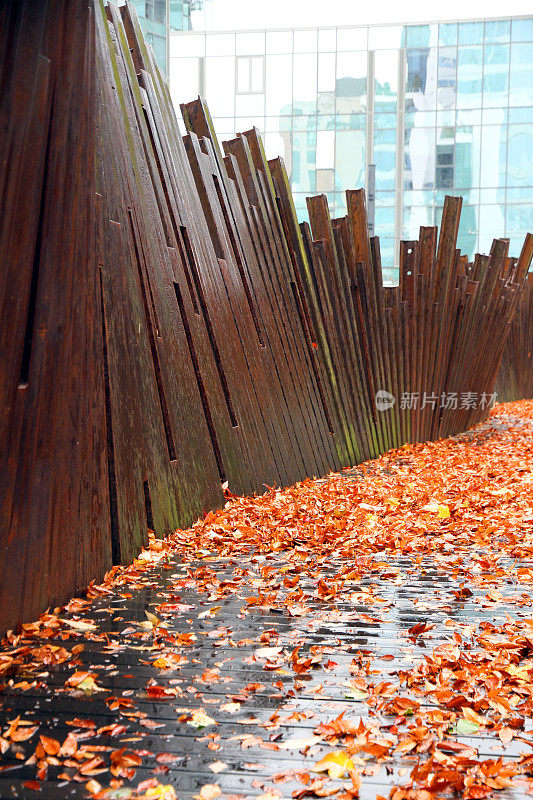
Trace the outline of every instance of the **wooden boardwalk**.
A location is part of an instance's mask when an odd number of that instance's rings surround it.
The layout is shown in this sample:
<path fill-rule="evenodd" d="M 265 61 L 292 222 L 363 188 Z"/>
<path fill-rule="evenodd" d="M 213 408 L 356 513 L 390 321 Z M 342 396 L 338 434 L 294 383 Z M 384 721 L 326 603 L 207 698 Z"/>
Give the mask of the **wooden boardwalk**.
<path fill-rule="evenodd" d="M 126 798 L 139 783 L 153 779 L 175 788 L 176 797 L 317 797 L 339 788 L 342 798 L 355 797 L 350 778 L 331 779 L 310 770 L 324 755 L 351 747 L 345 732 L 319 727 L 341 715 L 350 723 L 352 762 L 361 781 L 360 798 L 387 796 L 392 787 L 407 783 L 412 768 L 425 760 L 423 728 L 426 724 L 428 751 L 440 753 L 441 761 L 458 754 L 473 761 L 517 758 L 533 751 L 532 717 L 517 709 L 511 734 L 480 728 L 461 715 L 461 702 L 444 705 L 464 722 L 438 734 L 417 715 L 441 708 L 430 691 L 427 697 L 406 688 L 407 675 L 416 676 L 438 646 L 457 647 L 466 658 L 477 649 L 472 636 L 489 635 L 505 625 L 510 640 L 533 623 L 530 562 L 517 562 L 505 549 L 497 561 L 452 535 L 431 554 L 354 553 L 351 560 L 331 554 L 322 560 L 296 539 L 292 550 L 223 556 L 192 546 L 190 559 L 156 550 L 122 574 L 121 582 L 86 605 L 76 600 L 65 610 L 41 624 L 41 637 L 15 639 L 0 652 L 0 732 L 8 748 L 0 760 L 0 798 L 88 798 L 98 783 L 107 790 L 114 775 L 116 789 L 97 797 Z M 500 418 L 456 439 L 469 441 L 472 452 L 487 447 L 510 427 L 518 447 L 526 445 L 524 472 L 531 471 L 530 421 L 518 429 L 516 417 Z M 402 472 L 406 488 L 417 465 L 400 450 L 394 458 L 369 464 L 370 475 Z M 519 775 L 516 787 L 502 790 L 501 798 L 529 796 L 528 776 Z M 533 531 L 533 517 L 516 513 L 515 523 L 527 538 Z M 5 735 L 10 723 L 20 717 L 14 731 L 39 725 L 30 738 Z M 470 697 L 458 674 L 449 696 Z M 345 483 L 371 480 L 348 472 L 341 478 Z M 524 701 L 532 685 L 530 680 L 516 700 Z M 495 492 L 506 476 L 493 473 Z M 9 656 L 27 666 L 8 666 Z M 418 747 L 399 746 L 410 737 Z M 479 715 L 492 712 L 478 702 Z M 522 667 L 532 667 L 526 654 Z M 68 655 L 64 663 L 47 665 Z M 317 492 L 327 484 L 316 481 Z"/>

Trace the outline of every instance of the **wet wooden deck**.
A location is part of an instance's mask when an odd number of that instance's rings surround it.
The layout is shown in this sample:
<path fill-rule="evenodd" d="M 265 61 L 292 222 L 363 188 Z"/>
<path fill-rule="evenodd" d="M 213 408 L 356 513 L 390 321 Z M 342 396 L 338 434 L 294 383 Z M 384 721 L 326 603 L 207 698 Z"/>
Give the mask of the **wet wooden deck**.
<path fill-rule="evenodd" d="M 363 577 L 348 584 L 336 600 L 328 601 L 326 587 L 333 584 L 343 564 L 341 559 L 324 564 L 288 561 L 285 554 L 251 555 L 247 561 L 212 556 L 208 551 L 184 566 L 170 556 L 139 573 L 136 589 L 127 584 L 98 599 L 85 612 L 60 614 L 61 619 L 93 618 L 95 631 L 61 628 L 60 637 L 41 641 L 71 650 L 82 643 L 83 650 L 65 664 L 4 677 L 4 689 L 0 696 L 0 731 L 16 717 L 40 725 L 34 738 L 11 746 L 0 762 L 0 799 L 43 797 L 58 800 L 90 797 L 74 766 L 102 756 L 106 771 L 89 776 L 108 788 L 110 753 L 124 748 L 134 755 L 129 772 L 119 753 L 116 779 L 124 783 L 107 797 L 121 798 L 141 782 L 154 777 L 174 787 L 179 798 L 194 797 L 206 784 L 219 786 L 223 796 L 303 796 L 318 775 L 308 771 L 332 748 L 332 741 L 312 741 L 317 726 L 344 712 L 347 719 L 379 720 L 382 734 L 393 724 L 409 724 L 409 715 L 385 716 L 352 681 L 359 679 L 368 685 L 386 682 L 397 685 L 399 671 L 410 672 L 439 644 L 466 642 L 464 625 L 499 624 L 533 617 L 528 586 L 513 578 L 512 561 L 504 556 L 497 564 L 509 576 L 498 584 L 499 595 L 491 595 L 493 578 L 480 555 L 457 541 L 431 557 L 374 557 Z M 403 783 L 421 755 L 394 755 L 381 761 L 363 750 L 352 757 L 362 773 L 360 795 L 364 800 L 387 795 L 392 787 Z M 453 737 L 455 741 L 475 749 L 478 758 L 514 757 L 533 748 L 533 730 L 530 718 L 517 739 L 504 746 L 493 733 Z M 63 744 L 68 734 L 74 734 L 78 748 L 90 748 L 79 759 L 62 752 L 50 759 L 46 776 L 37 785 L 35 764 L 24 763 L 34 751 L 38 735 L 46 735 Z M 65 686 L 74 670 L 93 672 L 100 691 L 89 694 Z M 177 654 L 172 670 L 153 667 L 162 645 Z M 291 577 L 300 571 L 299 595 L 283 609 L 279 599 L 291 593 Z M 505 790 L 497 796 L 508 799 L 529 795 L 526 782 L 522 787 Z M 350 779 L 328 780 L 326 787 L 350 789 Z M 193 727 L 200 708 L 211 718 L 203 728 Z M 478 576 L 471 595 L 464 588 L 466 575 Z M 151 630 L 146 612 L 158 616 L 160 632 Z M 153 700 L 154 682 L 172 694 Z M 408 631 L 422 621 L 433 627 L 419 634 Z M 415 701 L 431 707 L 434 701 L 417 696 Z M 271 606 L 268 592 L 281 584 Z M 415 697 L 402 688 L 401 697 Z M 261 591 L 261 605 L 253 604 Z"/>

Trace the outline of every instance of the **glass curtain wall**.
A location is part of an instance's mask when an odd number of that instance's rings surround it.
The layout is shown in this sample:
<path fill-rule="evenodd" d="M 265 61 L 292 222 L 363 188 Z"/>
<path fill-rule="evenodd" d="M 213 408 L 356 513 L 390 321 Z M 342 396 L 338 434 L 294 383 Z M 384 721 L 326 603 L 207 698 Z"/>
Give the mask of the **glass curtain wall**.
<path fill-rule="evenodd" d="M 203 0 L 130 0 L 136 9 L 145 40 L 153 47 L 157 62 L 160 68 L 168 75 L 168 39 L 171 31 L 189 31 L 192 27 L 191 14 L 202 9 Z"/>
<path fill-rule="evenodd" d="M 346 213 L 344 190 L 366 185 L 369 164 L 375 164 L 375 232 L 380 235 L 386 278 L 395 280 L 399 238 L 417 238 L 419 226 L 439 224 L 445 194 L 462 194 L 464 202 L 458 246 L 471 257 L 478 251 L 487 251 L 494 236 L 508 236 L 512 254 L 517 255 L 525 231 L 533 229 L 533 17 L 426 25 L 326 28 L 210 33 L 177 33 L 170 37 L 169 85 L 176 105 L 200 94 L 207 99 L 217 132 L 222 140 L 255 126 L 262 132 L 268 157 L 282 156 L 289 174 L 300 220 L 307 219 L 306 195 L 324 192 L 334 217 Z"/>

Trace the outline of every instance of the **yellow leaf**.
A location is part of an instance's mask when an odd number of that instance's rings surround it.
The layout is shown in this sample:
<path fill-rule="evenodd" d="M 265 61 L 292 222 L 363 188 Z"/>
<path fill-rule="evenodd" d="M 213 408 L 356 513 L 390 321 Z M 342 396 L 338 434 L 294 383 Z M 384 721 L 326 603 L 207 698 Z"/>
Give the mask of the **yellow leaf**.
<path fill-rule="evenodd" d="M 311 772 L 327 772 L 330 778 L 341 778 L 345 773 L 355 769 L 353 761 L 343 751 L 335 751 L 325 756 L 312 767 Z"/>
<path fill-rule="evenodd" d="M 220 710 L 224 711 L 228 713 L 233 714 L 239 711 L 241 707 L 241 703 L 237 702 L 228 702 L 220 706 Z"/>
<path fill-rule="evenodd" d="M 152 663 L 153 666 L 159 669 L 169 669 L 171 665 L 167 659 L 163 657 L 160 657 L 155 660 Z"/>
<path fill-rule="evenodd" d="M 92 677 L 88 676 L 79 682 L 75 688 L 83 691 L 88 694 L 90 694 L 94 692 L 103 691 L 102 687 L 97 685 Z"/>
<path fill-rule="evenodd" d="M 287 750 L 294 749 L 300 750 L 313 745 L 321 741 L 323 737 L 311 735 L 309 736 L 296 736 L 278 744 L 279 749 L 283 749 Z"/>
<path fill-rule="evenodd" d="M 159 785 L 159 786 L 150 788 L 141 796 L 147 800 L 177 800 L 177 796 L 174 789 L 171 785 Z"/>
<path fill-rule="evenodd" d="M 64 619 L 60 619 L 60 621 L 76 630 L 84 632 L 92 631 L 96 631 L 98 628 L 96 624 L 81 621 L 77 621 Z"/>
<path fill-rule="evenodd" d="M 206 714 L 206 712 L 202 709 L 196 709 L 193 713 L 188 723 L 189 724 L 196 728 L 202 728 L 210 725 L 217 724 L 215 720 Z"/>
<path fill-rule="evenodd" d="M 264 659 L 274 659 L 278 657 L 282 652 L 283 647 L 263 647 L 256 650 L 254 654 L 255 658 Z"/>
<path fill-rule="evenodd" d="M 437 517 L 441 519 L 449 518 L 450 516 L 450 511 L 448 506 L 446 505 L 438 505 L 438 512 Z"/>
<path fill-rule="evenodd" d="M 145 611 L 145 616 L 146 614 L 147 620 L 153 625 L 151 626 L 156 627 L 160 624 L 160 620 L 153 614 L 151 612 Z"/>
<path fill-rule="evenodd" d="M 512 729 L 506 726 L 503 726 L 498 733 L 498 735 L 501 741 L 505 746 L 509 744 L 512 740 L 514 736 L 514 733 Z"/>
<path fill-rule="evenodd" d="M 205 784 L 201 789 L 199 794 L 192 796 L 198 800 L 214 800 L 221 794 L 221 790 L 218 785 L 210 784 Z"/>
<path fill-rule="evenodd" d="M 463 717 L 471 722 L 475 723 L 479 725 L 486 725 L 486 718 L 480 715 L 472 709 L 468 707 L 463 707 L 462 711 Z"/>
<path fill-rule="evenodd" d="M 221 606 L 214 606 L 209 609 L 203 612 L 198 615 L 198 619 L 202 619 L 207 617 L 216 615 L 216 614 L 221 608 Z"/>
<path fill-rule="evenodd" d="M 227 769 L 228 765 L 224 762 L 220 761 L 216 761 L 207 765 L 210 770 L 214 773 L 218 773 L 226 769 Z"/>
<path fill-rule="evenodd" d="M 188 663 L 186 659 L 182 656 L 171 653 L 166 656 L 160 656 L 152 662 L 152 666 L 162 670 L 175 669 L 179 668 L 181 664 Z"/>

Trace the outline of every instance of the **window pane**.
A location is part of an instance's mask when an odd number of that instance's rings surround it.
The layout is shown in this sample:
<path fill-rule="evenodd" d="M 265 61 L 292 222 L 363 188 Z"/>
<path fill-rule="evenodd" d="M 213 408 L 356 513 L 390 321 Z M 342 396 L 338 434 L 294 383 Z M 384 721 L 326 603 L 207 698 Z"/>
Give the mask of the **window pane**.
<path fill-rule="evenodd" d="M 330 169 L 334 168 L 335 162 L 335 131 L 319 131 L 317 134 L 316 157 L 316 167 L 322 169 Z"/>
<path fill-rule="evenodd" d="M 416 111 L 409 113 L 410 123 L 408 126 L 406 123 L 406 128 L 418 127 L 423 128 L 432 127 L 434 128 L 436 124 L 436 113 L 434 110 L 422 111 Z"/>
<path fill-rule="evenodd" d="M 457 52 L 456 48 L 440 48 L 438 55 L 437 106 L 443 109 L 453 108 L 455 104 L 457 83 L 456 71 L 457 67 Z"/>
<path fill-rule="evenodd" d="M 336 131 L 335 160 L 336 174 L 335 187 L 338 192 L 364 185 L 365 179 L 365 131 Z"/>
<path fill-rule="evenodd" d="M 170 36 L 169 44 L 170 58 L 177 56 L 205 56 L 205 37 L 203 34 L 199 35 L 189 34 L 184 35 L 176 35 L 174 34 Z"/>
<path fill-rule="evenodd" d="M 506 104 L 509 81 L 509 45 L 486 45 L 484 52 L 484 66 L 483 70 L 484 74 L 483 85 L 483 107 L 500 107 Z"/>
<path fill-rule="evenodd" d="M 457 23 L 452 23 L 448 24 L 439 24 L 439 43 L 441 46 L 456 45 L 458 36 L 458 28 Z"/>
<path fill-rule="evenodd" d="M 396 50 L 385 50 L 376 52 L 375 57 L 375 68 L 376 92 L 381 95 L 393 96 L 397 94 L 398 80 L 398 55 Z"/>
<path fill-rule="evenodd" d="M 298 54 L 294 55 L 293 89 L 293 105 L 294 113 L 308 114 L 315 113 L 316 109 L 317 89 L 317 55 L 316 54 Z M 286 74 L 283 78 L 283 81 L 290 82 L 290 74 Z"/>
<path fill-rule="evenodd" d="M 233 55 L 235 52 L 235 38 L 234 34 L 208 34 L 206 37 L 206 54 L 215 56 L 222 55 Z"/>
<path fill-rule="evenodd" d="M 333 169 L 316 169 L 316 191 L 322 193 L 332 193 L 334 190 L 334 184 L 335 174 Z"/>
<path fill-rule="evenodd" d="M 237 95 L 235 99 L 235 110 L 236 116 L 250 116 L 253 120 L 253 124 L 264 131 L 264 94 L 245 94 L 241 95 Z"/>
<path fill-rule="evenodd" d="M 402 46 L 403 30 L 403 26 L 388 26 L 384 27 L 369 27 L 369 49 L 374 50 L 392 48 L 399 48 Z"/>
<path fill-rule="evenodd" d="M 188 8 L 187 4 L 184 11 L 183 0 L 169 0 L 169 24 L 171 28 L 179 30 L 188 30 L 190 27 L 190 21 L 188 13 L 187 14 Z"/>
<path fill-rule="evenodd" d="M 469 23 L 459 22 L 459 45 L 483 44 L 484 28 L 483 22 L 475 22 Z"/>
<path fill-rule="evenodd" d="M 309 222 L 309 214 L 305 200 L 305 195 L 302 195 L 301 206 L 297 205 L 296 206 L 297 215 L 300 222 Z"/>
<path fill-rule="evenodd" d="M 459 229 L 457 244 L 458 248 L 469 257 L 470 261 L 473 258 L 474 254 L 479 248 L 477 247 L 478 231 L 478 224 L 477 220 L 479 213 L 479 207 L 463 204 Z"/>
<path fill-rule="evenodd" d="M 292 139 L 292 184 L 296 192 L 315 192 L 315 147 L 308 141 L 307 134 L 303 133 L 294 133 Z"/>
<path fill-rule="evenodd" d="M 318 92 L 335 92 L 336 68 L 336 57 L 334 53 L 320 53 L 318 57 Z"/>
<path fill-rule="evenodd" d="M 159 36 L 154 36 L 153 44 L 154 52 L 158 65 L 162 71 L 166 73 L 167 69 L 167 59 L 166 38 Z"/>
<path fill-rule="evenodd" d="M 451 109 L 439 110 L 437 112 L 437 127 L 441 128 L 445 127 L 447 128 L 455 126 L 455 111 L 452 107 Z"/>
<path fill-rule="evenodd" d="M 292 112 L 292 87 L 291 82 L 288 78 L 292 73 L 292 55 L 273 55 L 266 57 L 266 113 L 269 115 L 290 115 Z"/>
<path fill-rule="evenodd" d="M 417 26 L 408 26 L 406 32 L 406 46 L 409 48 L 423 48 L 436 45 L 438 37 L 437 25 L 419 25 Z"/>
<path fill-rule="evenodd" d="M 237 59 L 237 93 L 250 93 L 250 59 L 246 57 L 241 57 Z"/>
<path fill-rule="evenodd" d="M 531 166 L 533 162 L 533 125 L 514 125 L 508 127 L 508 155 L 507 182 L 508 186 L 522 186 L 531 185 L 532 180 L 531 173 Z"/>
<path fill-rule="evenodd" d="M 513 205 L 507 205 L 506 235 L 520 233 L 524 235 L 532 230 L 533 226 L 533 204 Z"/>
<path fill-rule="evenodd" d="M 533 46 L 530 44 L 513 44 L 511 48 L 510 83 L 510 88 L 509 105 L 516 106 L 529 106 L 533 104 Z"/>
<path fill-rule="evenodd" d="M 386 236 L 385 234 L 390 234 L 391 232 L 390 228 L 382 230 L 381 228 L 376 225 L 376 233 L 380 238 L 380 249 L 382 265 L 384 269 L 383 278 L 391 281 L 395 279 L 395 274 L 392 269 L 394 265 L 394 240 L 392 236 Z"/>
<path fill-rule="evenodd" d="M 346 195 L 341 192 L 335 192 L 335 217 L 345 216 L 347 212 L 346 199 Z"/>
<path fill-rule="evenodd" d="M 511 38 L 513 42 L 518 41 L 524 41 L 533 42 L 533 17 L 528 19 L 516 19 L 512 21 Z"/>
<path fill-rule="evenodd" d="M 509 42 L 510 33 L 510 20 L 498 20 L 496 21 L 489 21 L 485 22 L 485 43 Z"/>
<path fill-rule="evenodd" d="M 336 114 L 336 130 L 365 130 L 366 126 L 366 114 L 363 112 L 355 112 L 351 114 Z M 337 98 L 337 103 L 339 103 L 339 98 Z"/>
<path fill-rule="evenodd" d="M 374 161 L 376 165 L 376 190 L 391 190 L 395 188 L 395 161 L 396 155 L 395 150 L 396 134 L 395 130 L 376 130 L 374 140 Z"/>
<path fill-rule="evenodd" d="M 405 206 L 404 213 L 403 236 L 407 239 L 417 239 L 419 235 L 420 226 L 433 226 L 433 204 L 417 206 Z"/>
<path fill-rule="evenodd" d="M 254 126 L 259 128 L 261 131 L 261 127 L 258 123 L 258 114 L 254 114 L 249 116 L 237 116 L 235 119 L 235 128 L 236 132 L 241 133 L 248 130 L 252 129 Z M 249 96 L 244 96 L 243 100 L 246 101 L 251 97 Z"/>
<path fill-rule="evenodd" d="M 455 141 L 455 188 L 462 191 L 471 187 L 478 187 L 480 178 L 481 126 L 466 127 L 456 130 Z"/>
<path fill-rule="evenodd" d="M 479 223 L 478 236 L 479 248 L 481 252 L 489 252 L 493 239 L 504 236 L 505 228 L 505 207 L 502 205 L 481 205 L 479 208 Z"/>
<path fill-rule="evenodd" d="M 488 108 L 483 110 L 483 124 L 491 125 L 492 124 L 497 124 L 501 125 L 507 123 L 508 115 L 508 110 L 505 108 Z M 533 116 L 531 120 L 533 123 Z"/>
<path fill-rule="evenodd" d="M 264 91 L 264 56 L 254 57 L 251 60 L 251 91 L 256 93 Z"/>
<path fill-rule="evenodd" d="M 483 47 L 459 47 L 458 54 L 457 89 L 457 107 L 468 108 L 481 107 L 482 77 L 483 51 Z"/>
<path fill-rule="evenodd" d="M 380 235 L 391 236 L 394 231 L 394 207 L 381 207 L 375 209 L 375 224 L 376 228 L 380 233 Z"/>
<path fill-rule="evenodd" d="M 312 30 L 308 31 L 304 30 L 294 30 L 294 52 L 303 53 L 316 53 L 317 49 L 317 30 Z"/>
<path fill-rule="evenodd" d="M 239 55 L 248 55 L 263 54 L 265 51 L 265 36 L 264 31 L 260 33 L 237 33 L 236 38 L 236 53 Z"/>
<path fill-rule="evenodd" d="M 376 205 L 387 206 L 394 205 L 395 199 L 395 191 L 376 191 L 375 193 Z"/>
<path fill-rule="evenodd" d="M 376 113 L 374 116 L 374 123 L 376 128 L 395 128 L 397 120 L 395 113 Z"/>
<path fill-rule="evenodd" d="M 235 61 L 233 57 L 217 57 L 205 59 L 205 77 L 206 99 L 211 112 L 215 116 L 226 116 L 233 112 L 235 92 Z"/>
<path fill-rule="evenodd" d="M 166 0 L 153 0 L 154 19 L 162 23 L 166 23 Z"/>
<path fill-rule="evenodd" d="M 267 31 L 266 38 L 266 49 L 267 53 L 292 53 L 292 31 Z"/>
<path fill-rule="evenodd" d="M 336 50 L 336 29 L 322 29 L 318 31 L 318 50 L 321 52 L 331 52 Z"/>
<path fill-rule="evenodd" d="M 459 127 L 476 125 L 480 125 L 482 115 L 481 108 L 475 108 L 471 109 L 457 109 L 456 114 L 456 126 Z"/>
<path fill-rule="evenodd" d="M 367 36 L 368 38 L 367 28 L 339 28 L 337 31 L 337 50 L 340 51 L 367 50 Z"/>
<path fill-rule="evenodd" d="M 231 131 L 234 127 L 234 116 L 230 117 L 212 117 L 213 124 L 218 135 L 221 136 L 221 131 Z"/>
<path fill-rule="evenodd" d="M 367 82 L 367 53 L 337 53 L 336 101 L 337 113 L 348 114 L 358 113 L 366 108 Z"/>
<path fill-rule="evenodd" d="M 179 104 L 193 99 L 197 97 L 199 93 L 199 58 L 171 58 L 169 61 L 169 82 L 172 99 L 176 109 L 179 109 Z"/>
<path fill-rule="evenodd" d="M 319 109 L 319 115 L 315 118 L 318 130 L 336 130 L 336 119 L 335 115 L 331 114 L 321 114 Z"/>
<path fill-rule="evenodd" d="M 281 133 L 269 132 L 264 135 L 264 143 L 267 159 L 277 158 L 279 156 L 283 158 L 287 169 L 291 161 L 292 144 L 291 143 L 291 136 L 286 133 Z"/>
<path fill-rule="evenodd" d="M 404 187 L 418 191 L 432 189 L 434 185 L 435 169 L 435 128 L 415 128 L 406 132 L 404 181 Z"/>
<path fill-rule="evenodd" d="M 438 57 L 436 48 L 407 50 L 406 55 L 406 109 L 415 109 L 414 113 L 423 113 L 427 110 L 435 108 L 438 95 Z M 422 125 L 427 123 L 417 116 L 416 124 Z"/>
<path fill-rule="evenodd" d="M 316 129 L 316 115 L 297 115 L 292 118 L 292 124 L 294 130 L 304 131 Z"/>
<path fill-rule="evenodd" d="M 481 151 L 481 169 L 480 186 L 485 187 L 500 187 L 501 189 L 497 196 L 498 201 L 504 201 L 504 192 L 506 181 L 506 169 L 507 125 L 487 125 L 482 128 Z"/>

